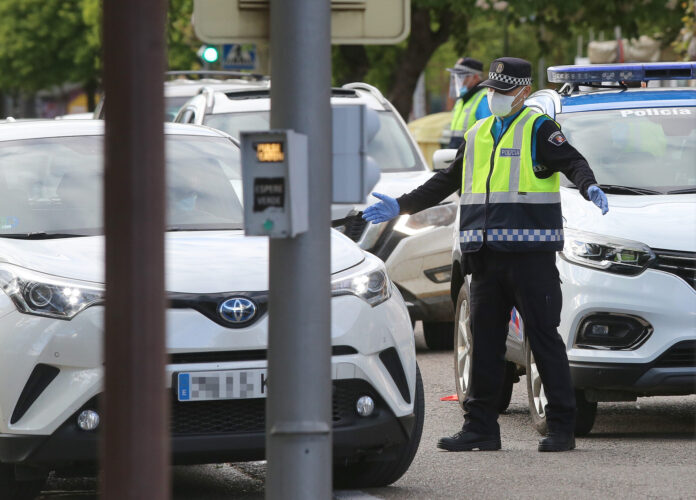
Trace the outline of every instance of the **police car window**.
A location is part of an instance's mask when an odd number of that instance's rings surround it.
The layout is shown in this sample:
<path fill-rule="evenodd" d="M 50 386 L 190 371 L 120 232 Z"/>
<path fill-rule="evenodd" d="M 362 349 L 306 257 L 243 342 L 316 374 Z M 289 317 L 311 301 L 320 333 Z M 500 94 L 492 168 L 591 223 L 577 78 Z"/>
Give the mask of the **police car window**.
<path fill-rule="evenodd" d="M 561 114 L 556 117 L 569 141 L 589 162 L 599 183 L 645 188 L 665 192 L 696 187 L 696 107 L 665 107 L 582 112 Z"/>
<path fill-rule="evenodd" d="M 0 142 L 0 237 L 4 235 L 34 233 L 68 233 L 88 235 L 102 234 L 103 141 L 101 136 L 47 138 Z M 227 138 L 176 135 L 166 137 L 167 200 L 167 224 L 185 229 L 238 229 L 242 227 L 243 215 L 241 200 L 241 172 L 238 148 Z"/>
<path fill-rule="evenodd" d="M 165 121 L 173 121 L 176 116 L 181 108 L 191 97 L 165 97 Z"/>
<path fill-rule="evenodd" d="M 421 164 L 406 130 L 400 124 L 395 116 L 390 111 L 378 112 L 380 119 L 380 129 L 378 133 L 369 145 L 369 154 L 377 162 L 382 172 L 392 172 L 416 170 L 423 170 L 424 168 Z M 266 130 L 270 128 L 270 113 L 266 110 L 256 112 L 242 112 L 213 114 L 205 116 L 204 124 L 223 131 L 238 139 L 241 131 Z"/>

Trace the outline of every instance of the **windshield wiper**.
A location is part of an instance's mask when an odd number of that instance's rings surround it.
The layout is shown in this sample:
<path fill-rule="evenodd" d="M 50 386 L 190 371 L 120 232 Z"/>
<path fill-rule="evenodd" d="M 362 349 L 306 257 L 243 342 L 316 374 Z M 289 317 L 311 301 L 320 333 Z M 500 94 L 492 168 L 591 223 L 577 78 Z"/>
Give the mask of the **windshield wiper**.
<path fill-rule="evenodd" d="M 599 184 L 599 187 L 603 190 L 608 192 L 621 193 L 643 194 L 646 195 L 658 194 L 662 194 L 661 192 L 649 189 L 629 186 L 615 185 L 603 184 Z"/>
<path fill-rule="evenodd" d="M 692 193 L 696 193 L 696 187 L 689 187 L 691 188 L 686 188 L 674 190 L 667 191 L 667 194 L 681 194 Z"/>
<path fill-rule="evenodd" d="M 65 233 L 58 233 L 36 232 L 32 232 L 28 233 L 22 233 L 0 234 L 0 237 L 7 238 L 19 239 L 34 240 L 53 239 L 68 238 L 79 237 L 83 237 L 90 236 L 85 234 Z"/>

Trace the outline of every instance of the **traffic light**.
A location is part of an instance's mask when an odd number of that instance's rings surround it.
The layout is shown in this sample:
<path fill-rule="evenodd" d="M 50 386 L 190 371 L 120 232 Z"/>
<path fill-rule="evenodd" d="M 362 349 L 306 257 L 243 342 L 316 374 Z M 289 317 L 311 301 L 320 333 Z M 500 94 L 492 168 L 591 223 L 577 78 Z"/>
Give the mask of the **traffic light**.
<path fill-rule="evenodd" d="M 209 64 L 217 62 L 219 58 L 219 52 L 217 47 L 209 45 L 202 45 L 199 49 L 197 53 L 198 57 L 204 62 Z"/>
<path fill-rule="evenodd" d="M 333 203 L 365 203 L 366 198 L 379 180 L 381 172 L 378 163 L 368 154 L 370 145 L 380 129 L 380 122 L 378 113 L 365 105 L 360 105 L 340 105 L 332 106 L 333 146 L 333 182 L 332 199 Z"/>

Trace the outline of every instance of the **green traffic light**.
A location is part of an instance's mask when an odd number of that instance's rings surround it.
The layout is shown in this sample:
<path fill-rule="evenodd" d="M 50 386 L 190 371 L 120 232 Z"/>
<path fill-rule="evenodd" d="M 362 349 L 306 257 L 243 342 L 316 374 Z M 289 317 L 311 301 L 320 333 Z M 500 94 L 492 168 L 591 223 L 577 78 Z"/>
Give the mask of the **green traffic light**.
<path fill-rule="evenodd" d="M 217 61 L 218 59 L 218 51 L 215 47 L 209 46 L 204 49 L 204 50 L 202 54 L 202 58 L 205 62 L 209 63 L 213 63 Z"/>

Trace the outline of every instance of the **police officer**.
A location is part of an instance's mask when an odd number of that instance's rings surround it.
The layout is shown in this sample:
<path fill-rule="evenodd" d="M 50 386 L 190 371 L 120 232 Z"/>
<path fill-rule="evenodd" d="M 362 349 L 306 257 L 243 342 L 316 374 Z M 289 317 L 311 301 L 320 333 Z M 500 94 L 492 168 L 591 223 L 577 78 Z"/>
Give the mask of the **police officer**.
<path fill-rule="evenodd" d="M 472 58 L 463 57 L 458 60 L 453 68 L 446 68 L 450 73 L 450 86 L 452 97 L 457 98 L 452 114 L 450 143 L 449 141 L 448 148 L 456 149 L 462 144 L 464 133 L 478 120 L 490 116 L 491 114 L 486 97 L 486 89 L 480 86 L 483 66 L 481 62 Z"/>
<path fill-rule="evenodd" d="M 464 401 L 465 417 L 462 430 L 450 437 L 440 438 L 437 447 L 450 451 L 497 450 L 501 447 L 496 401 L 503 382 L 505 344 L 511 307 L 516 307 L 524 320 L 525 330 L 544 385 L 548 403 L 545 409 L 549 433 L 539 443 L 538 451 L 566 451 L 574 448 L 575 399 L 564 342 L 557 332 L 561 307 L 561 288 L 554 255 L 564 247 L 558 173 L 563 173 L 585 197 L 606 213 L 608 208 L 607 198 L 599 187 L 586 159 L 568 142 L 556 121 L 523 105 L 531 90 L 531 64 L 523 59 L 504 57 L 492 62 L 488 79 L 481 84 L 488 89 L 488 100 L 493 116 L 479 121 L 466 132 L 453 164 L 413 191 L 396 199 L 379 194 L 382 201 L 367 208 L 362 217 L 377 224 L 403 213 L 411 214 L 436 204 L 455 191 L 460 191 L 460 246 L 463 254 L 462 265 L 465 274 L 471 273 L 470 294 L 470 324 L 473 337 L 473 365 L 469 397 Z"/>

